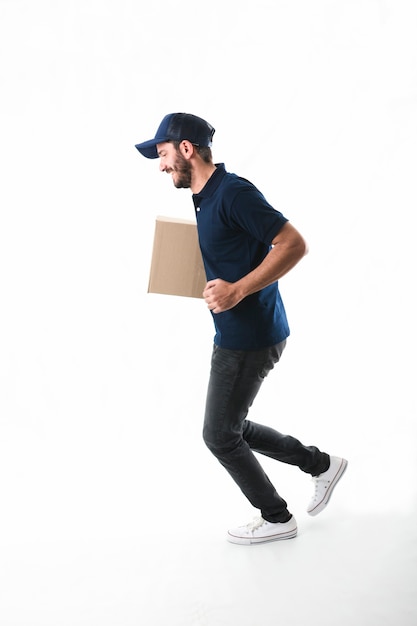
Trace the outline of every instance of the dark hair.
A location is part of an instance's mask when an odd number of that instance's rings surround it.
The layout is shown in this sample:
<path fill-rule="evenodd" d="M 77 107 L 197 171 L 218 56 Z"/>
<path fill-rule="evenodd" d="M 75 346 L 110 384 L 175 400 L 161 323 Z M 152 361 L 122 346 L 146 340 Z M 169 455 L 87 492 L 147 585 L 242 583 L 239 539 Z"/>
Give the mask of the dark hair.
<path fill-rule="evenodd" d="M 193 144 L 196 149 L 196 151 L 205 163 L 212 163 L 212 152 L 210 147 L 195 145 L 197 144 Z M 174 146 L 177 151 L 178 151 L 180 143 L 182 142 L 179 141 L 170 141 Z"/>
<path fill-rule="evenodd" d="M 197 152 L 202 159 L 205 163 L 211 163 L 212 161 L 212 152 L 210 147 L 202 146 L 196 146 Z"/>

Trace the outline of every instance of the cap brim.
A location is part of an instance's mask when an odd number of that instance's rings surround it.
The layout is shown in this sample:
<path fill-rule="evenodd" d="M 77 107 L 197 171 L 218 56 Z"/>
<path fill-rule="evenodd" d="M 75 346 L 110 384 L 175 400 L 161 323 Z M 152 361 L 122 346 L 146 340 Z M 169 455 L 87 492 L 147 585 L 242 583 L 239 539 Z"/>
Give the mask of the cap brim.
<path fill-rule="evenodd" d="M 168 139 L 165 135 L 160 137 L 156 137 L 152 139 L 142 143 L 135 145 L 135 146 L 141 154 L 147 158 L 154 159 L 159 158 L 159 156 L 156 148 L 157 144 L 166 142 Z"/>
<path fill-rule="evenodd" d="M 157 154 L 156 144 L 160 142 L 154 139 L 135 145 L 135 146 L 140 153 L 147 158 L 154 159 L 158 158 L 158 152 Z"/>

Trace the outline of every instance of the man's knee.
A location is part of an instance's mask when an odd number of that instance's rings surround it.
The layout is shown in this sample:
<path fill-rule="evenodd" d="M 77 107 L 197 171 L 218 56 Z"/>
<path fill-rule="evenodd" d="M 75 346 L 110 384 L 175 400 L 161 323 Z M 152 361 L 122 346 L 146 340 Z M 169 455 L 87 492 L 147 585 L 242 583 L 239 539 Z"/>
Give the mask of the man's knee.
<path fill-rule="evenodd" d="M 208 449 L 214 453 L 217 448 L 216 441 L 216 439 L 213 432 L 212 431 L 208 426 L 204 426 L 202 434 L 203 439 Z"/>
<path fill-rule="evenodd" d="M 206 425 L 203 429 L 203 439 L 208 449 L 216 456 L 224 455 L 232 451 L 241 444 L 242 440 L 241 436 L 229 431 L 215 431 Z"/>

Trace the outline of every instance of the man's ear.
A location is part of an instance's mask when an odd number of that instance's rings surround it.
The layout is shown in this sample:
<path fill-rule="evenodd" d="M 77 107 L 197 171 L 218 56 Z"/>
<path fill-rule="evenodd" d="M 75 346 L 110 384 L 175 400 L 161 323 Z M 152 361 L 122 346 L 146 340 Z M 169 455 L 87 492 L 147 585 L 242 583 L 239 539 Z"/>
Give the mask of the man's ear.
<path fill-rule="evenodd" d="M 194 153 L 194 146 L 190 141 L 186 140 L 182 140 L 179 145 L 179 150 L 182 155 L 185 159 L 189 160 Z"/>

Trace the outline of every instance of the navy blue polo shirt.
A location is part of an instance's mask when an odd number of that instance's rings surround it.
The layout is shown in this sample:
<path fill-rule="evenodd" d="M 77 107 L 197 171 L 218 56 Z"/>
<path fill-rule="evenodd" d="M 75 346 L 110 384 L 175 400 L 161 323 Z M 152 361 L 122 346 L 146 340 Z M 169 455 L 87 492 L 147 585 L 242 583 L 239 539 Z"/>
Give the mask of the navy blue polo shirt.
<path fill-rule="evenodd" d="M 271 242 L 283 226 L 288 220 L 268 203 L 262 193 L 249 181 L 225 170 L 224 164 L 216 164 L 216 170 L 201 191 L 193 196 L 200 247 L 208 280 L 219 278 L 229 282 L 235 282 L 257 267 L 262 261 L 271 249 Z M 216 332 L 214 339 L 215 344 L 222 348 L 249 351 L 262 349 L 277 344 L 289 336 L 289 328 L 277 281 L 258 292 L 248 296 L 232 309 L 221 313 L 212 313 Z"/>

